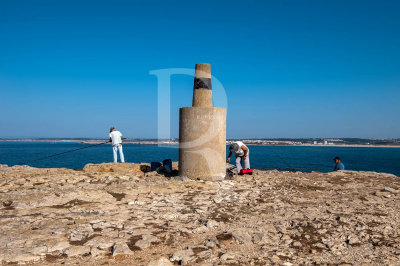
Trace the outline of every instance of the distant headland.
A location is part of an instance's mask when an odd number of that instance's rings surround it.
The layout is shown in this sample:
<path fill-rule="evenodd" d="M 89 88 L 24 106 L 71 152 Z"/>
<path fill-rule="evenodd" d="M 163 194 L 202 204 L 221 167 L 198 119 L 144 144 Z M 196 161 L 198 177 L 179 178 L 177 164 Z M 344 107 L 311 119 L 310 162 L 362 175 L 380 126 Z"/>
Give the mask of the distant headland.
<path fill-rule="evenodd" d="M 279 146 L 307 146 L 330 147 L 387 147 L 400 148 L 400 139 L 375 139 L 353 138 L 264 138 L 256 139 L 251 138 L 249 139 L 240 139 L 249 145 Z M 62 143 L 94 144 L 104 142 L 104 139 L 94 138 L 13 138 L 0 138 L 0 141 L 7 142 L 39 142 Z M 127 144 L 144 145 L 178 145 L 179 143 L 178 139 L 143 139 L 125 138 L 123 142 Z M 227 145 L 238 139 L 227 139 Z"/>

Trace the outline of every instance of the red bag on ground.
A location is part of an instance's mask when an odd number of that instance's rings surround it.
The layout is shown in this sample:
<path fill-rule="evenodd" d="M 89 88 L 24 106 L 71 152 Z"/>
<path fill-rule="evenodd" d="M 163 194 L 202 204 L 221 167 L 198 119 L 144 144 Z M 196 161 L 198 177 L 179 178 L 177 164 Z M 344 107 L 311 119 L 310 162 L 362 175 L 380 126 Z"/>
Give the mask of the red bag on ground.
<path fill-rule="evenodd" d="M 239 174 L 242 175 L 247 174 L 252 175 L 253 171 L 253 169 L 241 169 Z"/>

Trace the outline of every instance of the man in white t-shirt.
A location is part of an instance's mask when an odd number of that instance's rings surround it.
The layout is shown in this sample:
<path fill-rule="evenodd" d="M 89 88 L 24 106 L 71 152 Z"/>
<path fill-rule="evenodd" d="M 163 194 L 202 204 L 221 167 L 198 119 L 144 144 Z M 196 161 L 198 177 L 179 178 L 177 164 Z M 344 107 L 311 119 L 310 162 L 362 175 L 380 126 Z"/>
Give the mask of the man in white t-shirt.
<path fill-rule="evenodd" d="M 238 172 L 243 168 L 242 165 L 243 161 L 244 163 L 244 169 L 250 169 L 249 152 L 249 150 L 247 146 L 241 141 L 237 141 L 233 143 L 232 143 L 229 148 L 230 151 L 226 162 L 230 162 L 230 159 L 232 155 L 232 153 L 235 153 L 237 170 Z"/>
<path fill-rule="evenodd" d="M 113 127 L 111 127 L 110 130 L 110 142 L 112 142 L 113 151 L 114 163 L 117 163 L 117 150 L 119 151 L 120 159 L 121 162 L 124 163 L 124 156 L 122 148 L 122 134 Z"/>

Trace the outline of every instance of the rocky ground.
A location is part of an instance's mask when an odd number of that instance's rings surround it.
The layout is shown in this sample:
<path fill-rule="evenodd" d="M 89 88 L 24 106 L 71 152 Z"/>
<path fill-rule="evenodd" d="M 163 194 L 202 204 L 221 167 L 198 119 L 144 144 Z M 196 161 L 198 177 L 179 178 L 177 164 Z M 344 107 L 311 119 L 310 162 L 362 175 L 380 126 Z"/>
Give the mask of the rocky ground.
<path fill-rule="evenodd" d="M 98 165 L 87 165 L 84 170 L 54 169 L 40 169 L 23 166 L 0 166 L 0 259 L 2 263 L 110 265 L 210 265 L 214 264 L 235 265 L 251 264 L 256 265 L 275 264 L 280 265 L 313 264 L 400 265 L 400 179 L 392 175 L 370 172 L 298 173 L 271 171 L 257 171 L 251 176 L 240 176 L 230 180 L 218 181 L 180 180 L 155 173 L 143 173 L 137 164 L 102 164 Z"/>

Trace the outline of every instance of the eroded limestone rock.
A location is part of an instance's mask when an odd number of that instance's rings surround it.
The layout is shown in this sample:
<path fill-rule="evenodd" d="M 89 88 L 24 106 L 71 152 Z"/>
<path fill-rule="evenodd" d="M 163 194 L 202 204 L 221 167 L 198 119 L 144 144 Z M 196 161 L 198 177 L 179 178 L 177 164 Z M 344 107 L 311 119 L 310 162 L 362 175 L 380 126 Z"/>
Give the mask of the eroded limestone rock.
<path fill-rule="evenodd" d="M 240 176 L 218 182 L 173 179 L 154 172 L 140 172 L 140 165 L 131 164 L 88 165 L 82 172 L 66 169 L 39 169 L 26 166 L 0 167 L 0 263 L 61 264 L 100 265 L 112 262 L 121 265 L 171 265 L 171 263 L 212 265 L 225 264 L 247 265 L 292 264 L 310 265 L 315 264 L 357 264 L 396 265 L 400 251 L 400 204 L 400 179 L 392 175 L 370 172 L 296 173 L 272 171 L 255 171 L 252 176 Z"/>

